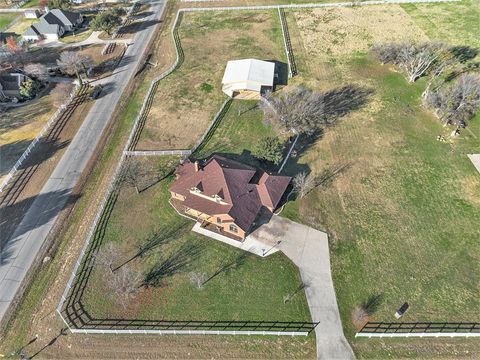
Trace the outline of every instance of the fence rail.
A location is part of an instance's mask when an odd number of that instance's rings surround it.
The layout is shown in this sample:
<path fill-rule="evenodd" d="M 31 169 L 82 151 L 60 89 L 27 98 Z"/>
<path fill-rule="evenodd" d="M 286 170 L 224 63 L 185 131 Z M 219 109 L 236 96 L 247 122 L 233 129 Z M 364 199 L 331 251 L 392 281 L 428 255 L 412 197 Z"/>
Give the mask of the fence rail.
<path fill-rule="evenodd" d="M 282 336 L 308 336 L 309 332 L 305 331 L 256 331 L 214 330 L 119 330 L 97 329 L 71 329 L 71 333 L 96 334 L 144 334 L 173 335 L 259 335 Z"/>
<path fill-rule="evenodd" d="M 222 11 L 245 10 L 275 10 L 279 8 L 288 9 L 293 9 L 335 7 L 347 7 L 364 6 L 375 5 L 398 4 L 421 3 L 435 3 L 456 2 L 460 2 L 463 0 L 379 0 L 373 0 L 371 1 L 364 1 L 360 2 L 356 1 L 350 2 L 324 3 L 294 4 L 268 5 L 237 6 L 227 6 L 209 7 L 187 8 L 180 9 L 179 11 L 185 12 L 206 11 Z"/>
<path fill-rule="evenodd" d="M 39 134 L 32 141 L 5 177 L 3 181 L 0 186 L 0 192 L 2 192 L 11 180 L 17 171 L 28 157 L 36 145 L 44 136 L 58 119 L 63 112 L 67 109 L 68 105 L 72 102 L 75 97 L 76 92 L 80 89 L 80 86 L 77 84 L 71 93 L 68 101 L 64 104 L 52 115 L 48 121 L 41 130 Z"/>
<path fill-rule="evenodd" d="M 373 322 L 369 322 L 354 336 L 359 337 L 424 337 L 428 336 L 443 337 L 480 337 L 480 323 L 456 322 L 419 322 L 397 323 Z"/>
<path fill-rule="evenodd" d="M 279 7 L 278 9 L 281 26 L 284 43 L 285 50 L 287 57 L 288 64 L 289 70 L 289 78 L 296 76 L 298 74 L 292 48 L 290 36 L 288 29 L 285 13 L 283 8 Z"/>
<path fill-rule="evenodd" d="M 180 9 L 176 15 L 171 32 L 172 37 L 175 45 L 176 59 L 172 66 L 152 81 L 143 102 L 139 113 L 136 119 L 109 185 L 105 194 L 100 203 L 96 216 L 89 229 L 86 240 L 78 257 L 71 275 L 56 309 L 58 313 L 71 332 L 78 333 L 144 333 L 154 333 L 158 334 L 165 333 L 179 333 L 191 334 L 196 330 L 198 334 L 212 331 L 218 334 L 222 331 L 229 331 L 236 334 L 244 330 L 203 330 L 191 329 L 187 330 L 149 329 L 115 329 L 85 328 L 83 326 L 105 326 L 105 320 L 97 319 L 92 319 L 81 309 L 75 309 L 76 305 L 82 306 L 78 303 L 71 304 L 73 313 L 81 323 L 80 327 L 73 323 L 69 323 L 61 313 L 68 298 L 69 292 L 73 287 L 81 265 L 89 267 L 88 261 L 84 262 L 87 251 L 92 252 L 89 247 L 100 220 L 103 216 L 107 206 L 115 196 L 116 184 L 123 163 L 128 154 L 133 151 L 141 129 L 146 119 L 146 115 L 152 103 L 154 93 L 159 82 L 176 70 L 183 60 L 183 52 L 177 30 L 178 24 L 181 16 L 184 12 L 193 11 L 238 10 L 278 9 L 278 5 L 270 6 L 233 7 L 219 8 L 198 8 Z M 197 151 L 225 109 L 230 100 L 229 98 L 224 104 L 213 120 L 209 128 L 191 151 Z M 281 5 L 285 8 L 300 8 L 334 6 L 349 6 L 347 2 L 336 4 Z M 394 3 L 461 1 L 459 0 L 399 0 Z M 284 335 L 304 335 L 305 330 L 296 332 L 285 328 L 284 331 L 276 330 L 275 335 L 280 332 Z M 258 332 L 254 330 L 246 330 L 253 334 L 263 334 L 267 335 L 269 330 L 262 330 Z M 371 1 L 361 5 L 391 3 L 388 1 Z M 309 326 L 309 332 L 314 329 L 317 323 L 302 323 Z M 87 316 L 87 322 L 83 321 L 83 316 Z M 111 319 L 117 322 L 119 320 Z"/>
<path fill-rule="evenodd" d="M 181 62 L 183 53 L 177 45 L 178 34 L 177 33 L 177 27 L 181 12 L 177 13 L 171 33 L 175 43 L 176 56 L 176 60 L 172 66 L 152 81 L 139 113 L 136 118 L 131 132 L 125 146 L 106 192 L 101 201 L 96 215 L 89 229 L 86 240 L 78 257 L 71 275 L 58 304 L 56 310 L 64 322 L 70 330 L 75 330 L 69 325 L 76 326 L 73 324 L 69 324 L 62 314 L 62 309 L 68 297 L 68 294 L 74 282 L 81 264 L 85 256 L 96 229 L 108 203 L 114 193 L 115 188 L 121 169 L 123 162 L 126 158 L 126 154 L 135 138 L 139 124 L 143 117 L 152 99 L 152 91 L 159 81 L 173 72 Z"/>
<path fill-rule="evenodd" d="M 135 150 L 133 151 L 125 151 L 125 155 L 128 156 L 165 156 L 172 155 L 187 156 L 191 155 L 192 151 L 190 150 L 150 150 L 152 151 L 146 150 Z"/>

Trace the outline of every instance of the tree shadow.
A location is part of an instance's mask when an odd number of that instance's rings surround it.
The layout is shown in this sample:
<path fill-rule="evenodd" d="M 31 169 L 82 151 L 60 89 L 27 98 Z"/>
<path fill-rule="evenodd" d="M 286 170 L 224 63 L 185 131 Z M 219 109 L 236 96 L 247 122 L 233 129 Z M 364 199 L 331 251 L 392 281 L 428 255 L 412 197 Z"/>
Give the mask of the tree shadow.
<path fill-rule="evenodd" d="M 94 67 L 92 71 L 91 76 L 96 77 L 102 76 L 104 74 L 110 71 L 117 70 L 128 67 L 134 60 L 133 56 L 120 54 L 120 55 L 103 61 L 99 64 Z"/>
<path fill-rule="evenodd" d="M 361 87 L 356 85 L 348 85 L 343 87 L 331 90 L 324 94 L 324 108 L 326 120 L 328 124 L 331 124 L 339 118 L 343 117 L 354 111 L 359 109 L 366 105 L 370 96 L 374 93 L 373 89 Z"/>
<path fill-rule="evenodd" d="M 373 89 L 366 88 L 355 85 L 348 85 L 343 87 L 331 90 L 325 93 L 323 97 L 324 101 L 324 121 L 327 127 L 334 126 L 339 119 L 346 116 L 352 112 L 361 109 L 368 103 L 369 99 L 374 92 Z M 324 134 L 324 129 L 319 127 L 309 134 L 301 134 L 297 142 L 290 158 L 286 165 L 284 173 L 288 175 L 293 176 L 300 172 L 304 172 L 309 173 L 308 165 L 297 163 L 301 156 L 312 148 L 317 142 L 323 138 Z"/>
<path fill-rule="evenodd" d="M 186 228 L 190 226 L 190 223 L 186 223 L 179 227 L 170 227 L 167 229 L 162 229 L 156 232 L 149 236 L 145 243 L 141 244 L 138 248 L 137 252 L 131 257 L 123 262 L 111 270 L 114 272 L 134 260 L 145 255 L 149 252 L 156 248 L 167 244 L 178 237 L 179 233 L 186 229 Z"/>
<path fill-rule="evenodd" d="M 139 20 L 145 18 L 154 14 L 152 11 L 143 11 L 143 12 L 135 14 L 136 15 L 131 16 L 132 19 Z"/>
<path fill-rule="evenodd" d="M 375 313 L 378 309 L 382 303 L 384 298 L 383 294 L 371 294 L 361 305 L 361 306 L 369 316 Z"/>
<path fill-rule="evenodd" d="M 218 276 L 223 273 L 228 273 L 228 272 L 236 269 L 243 265 L 246 261 L 248 259 L 252 256 L 251 253 L 247 252 L 248 251 L 243 251 L 241 254 L 234 259 L 230 261 L 226 260 L 224 260 L 217 270 L 208 278 L 202 283 L 202 285 L 206 285 L 207 283 L 211 281 Z"/>
<path fill-rule="evenodd" d="M 479 52 L 477 48 L 475 48 L 468 46 L 454 46 L 450 48 L 450 51 L 453 55 L 460 63 L 464 63 L 475 58 L 478 54 Z"/>
<path fill-rule="evenodd" d="M 122 35 L 130 35 L 144 30 L 159 23 L 159 21 L 157 20 L 144 20 L 142 21 L 135 21 L 121 28 L 122 29 L 118 32 Z"/>
<path fill-rule="evenodd" d="M 50 222 L 64 209 L 71 205 L 75 204 L 82 195 L 72 195 L 69 188 L 65 190 L 49 192 L 25 199 L 13 204 L 0 209 L 2 216 L 1 228 L 0 261 L 1 266 L 9 264 L 11 257 L 15 255 L 15 252 L 20 250 L 17 245 L 25 234 L 42 226 Z M 32 208 L 36 211 L 27 211 Z"/>
<path fill-rule="evenodd" d="M 198 258 L 202 251 L 202 247 L 198 244 L 189 242 L 184 244 L 172 254 L 149 270 L 145 276 L 141 286 L 147 288 L 151 286 L 154 287 L 161 287 L 165 285 L 165 279 L 174 275 L 186 271 L 194 260 Z"/>

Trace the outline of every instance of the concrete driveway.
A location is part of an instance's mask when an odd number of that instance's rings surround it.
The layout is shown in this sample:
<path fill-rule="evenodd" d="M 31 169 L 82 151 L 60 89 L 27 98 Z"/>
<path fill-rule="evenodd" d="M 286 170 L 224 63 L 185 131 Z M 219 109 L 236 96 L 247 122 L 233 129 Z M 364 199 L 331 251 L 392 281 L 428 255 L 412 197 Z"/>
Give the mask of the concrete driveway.
<path fill-rule="evenodd" d="M 263 225 L 253 232 L 250 236 L 267 244 L 274 244 L 280 241 L 278 248 L 298 266 L 304 285 L 313 322 L 320 322 L 316 328 L 317 358 L 330 360 L 337 359 L 355 359 L 353 352 L 344 336 L 331 275 L 330 264 L 328 237 L 325 233 L 278 216 L 273 216 L 269 222 Z"/>

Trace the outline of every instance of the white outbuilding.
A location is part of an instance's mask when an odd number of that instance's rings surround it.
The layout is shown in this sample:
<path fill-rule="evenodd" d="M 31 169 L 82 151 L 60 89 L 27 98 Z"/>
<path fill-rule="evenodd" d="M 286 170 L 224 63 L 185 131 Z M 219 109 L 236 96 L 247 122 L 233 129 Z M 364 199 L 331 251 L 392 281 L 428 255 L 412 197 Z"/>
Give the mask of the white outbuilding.
<path fill-rule="evenodd" d="M 275 63 L 271 62 L 254 59 L 244 59 L 240 60 L 236 60 L 228 61 L 222 81 L 222 91 L 230 97 L 233 97 L 243 99 L 259 99 L 261 94 L 266 91 L 273 89 L 275 73 Z"/>

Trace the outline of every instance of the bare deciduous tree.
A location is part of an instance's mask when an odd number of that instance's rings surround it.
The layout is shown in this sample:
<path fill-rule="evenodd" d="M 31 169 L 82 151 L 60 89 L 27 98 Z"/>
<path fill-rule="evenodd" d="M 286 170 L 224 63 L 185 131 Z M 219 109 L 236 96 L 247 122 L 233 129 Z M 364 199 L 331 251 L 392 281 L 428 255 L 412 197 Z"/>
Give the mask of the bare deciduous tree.
<path fill-rule="evenodd" d="M 193 272 L 191 273 L 190 274 L 190 280 L 193 285 L 198 289 L 202 289 L 204 286 L 207 275 L 204 271 L 203 273 L 197 272 Z"/>
<path fill-rule="evenodd" d="M 480 108 L 480 80 L 477 75 L 466 73 L 457 78 L 450 84 L 445 84 L 435 91 L 431 91 L 426 100 L 428 105 L 433 108 L 437 117 L 445 124 L 452 124 L 463 127 L 466 126 L 468 120 L 472 118 Z"/>
<path fill-rule="evenodd" d="M 38 63 L 29 63 L 31 64 L 27 64 L 24 68 L 24 71 L 29 75 L 38 79 L 43 80 L 47 78 L 47 68 L 44 64 Z"/>
<path fill-rule="evenodd" d="M 70 96 L 73 86 L 71 83 L 58 83 L 55 87 L 51 92 L 50 94 L 52 99 L 53 105 L 58 108 L 63 105 L 67 102 Z"/>
<path fill-rule="evenodd" d="M 138 180 L 144 173 L 141 165 L 134 157 L 130 157 L 125 159 L 124 163 L 122 166 L 118 179 L 120 186 L 134 187 L 138 193 L 139 192 L 138 185 Z"/>
<path fill-rule="evenodd" d="M 104 246 L 99 249 L 95 256 L 95 264 L 99 266 L 105 267 L 111 269 L 114 263 L 114 262 L 118 261 L 119 256 L 119 252 L 118 247 L 115 243 L 110 242 Z"/>
<path fill-rule="evenodd" d="M 293 191 L 298 194 L 299 198 L 304 198 L 315 186 L 315 181 L 314 177 L 304 172 L 303 172 L 296 174 L 292 181 L 293 187 Z"/>
<path fill-rule="evenodd" d="M 65 51 L 60 54 L 60 57 L 57 61 L 58 66 L 66 73 L 71 75 L 75 74 L 78 80 L 82 85 L 82 80 L 79 74 L 83 71 L 85 74 L 94 64 L 93 59 L 88 55 L 83 54 L 79 52 L 69 51 Z"/>
<path fill-rule="evenodd" d="M 422 44 L 402 43 L 391 43 L 379 45 L 372 48 L 372 53 L 383 63 L 391 63 L 397 65 L 405 74 L 409 82 L 413 82 L 425 75 L 428 71 L 432 70 L 437 62 L 441 59 L 442 55 L 446 53 L 447 49 L 443 43 L 437 42 L 427 42 Z"/>
<path fill-rule="evenodd" d="M 108 284 L 112 291 L 114 295 L 117 302 L 125 308 L 126 308 L 131 299 L 135 298 L 139 290 L 141 281 L 141 275 L 129 267 L 123 267 L 116 272 L 109 275 L 109 280 Z"/>
<path fill-rule="evenodd" d="M 325 116 L 324 105 L 324 99 L 322 94 L 312 91 L 303 87 L 297 87 L 289 92 L 284 92 L 277 96 L 273 96 L 271 92 L 266 93 L 262 98 L 259 106 L 264 112 L 266 118 L 281 125 L 287 130 L 294 129 L 299 133 L 311 134 L 315 132 L 320 126 L 328 121 Z"/>

